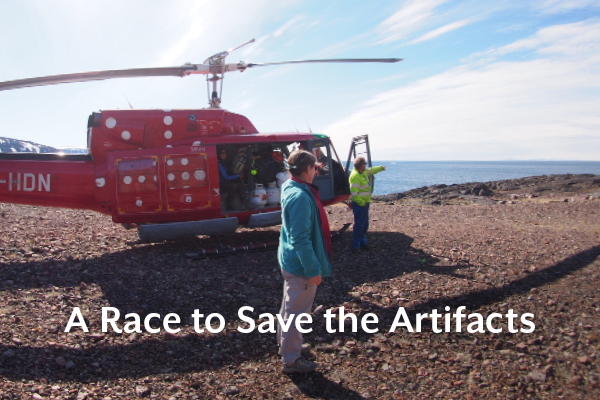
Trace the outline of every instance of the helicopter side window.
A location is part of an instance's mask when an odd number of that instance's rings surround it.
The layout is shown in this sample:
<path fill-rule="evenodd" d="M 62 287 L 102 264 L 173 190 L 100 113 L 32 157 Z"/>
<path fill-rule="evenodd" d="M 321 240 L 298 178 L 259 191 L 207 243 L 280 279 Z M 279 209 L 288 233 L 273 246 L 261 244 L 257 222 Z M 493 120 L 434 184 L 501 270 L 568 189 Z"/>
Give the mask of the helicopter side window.
<path fill-rule="evenodd" d="M 323 146 L 321 147 L 317 147 L 313 149 L 313 153 L 317 161 L 317 174 L 320 176 L 330 175 L 329 158 L 327 152 L 327 147 Z"/>

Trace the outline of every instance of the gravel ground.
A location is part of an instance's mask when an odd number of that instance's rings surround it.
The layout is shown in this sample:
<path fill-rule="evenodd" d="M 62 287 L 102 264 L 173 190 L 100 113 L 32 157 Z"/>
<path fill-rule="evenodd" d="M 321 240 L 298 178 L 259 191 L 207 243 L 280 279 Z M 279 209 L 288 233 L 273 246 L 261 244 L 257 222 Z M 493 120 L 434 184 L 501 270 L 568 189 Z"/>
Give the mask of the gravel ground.
<path fill-rule="evenodd" d="M 485 205 L 436 205 L 372 204 L 370 239 L 375 248 L 357 255 L 349 254 L 351 232 L 346 232 L 333 246 L 334 276 L 325 280 L 317 292 L 312 333 L 306 335 L 305 353 L 322 365 L 315 374 L 281 375 L 274 333 L 238 333 L 238 308 L 251 305 L 256 321 L 261 313 L 278 313 L 282 283 L 274 251 L 241 254 L 215 259 L 189 259 L 186 254 L 217 245 L 209 238 L 151 244 L 137 242 L 137 234 L 112 223 L 108 217 L 89 212 L 0 204 L 0 399 L 130 399 L 139 397 L 165 399 L 226 398 L 321 399 L 502 398 L 600 398 L 599 343 L 600 199 L 581 191 L 563 199 L 552 195 Z M 462 332 L 434 333 L 431 320 L 425 318 L 420 334 L 401 327 L 389 332 L 399 307 L 403 307 L 414 325 L 416 313 L 445 312 L 447 305 L 453 313 L 459 305 L 485 318 L 492 313 L 534 313 L 535 330 L 531 333 L 509 333 L 506 317 L 496 324 L 503 332 L 468 333 L 464 322 Z M 101 307 L 116 307 L 122 315 L 118 325 L 123 328 L 126 313 L 138 313 L 143 318 L 149 313 L 181 315 L 180 333 L 137 333 L 101 333 Z M 327 333 L 323 311 L 342 307 L 360 318 L 369 313 L 378 315 L 377 333 L 353 332 L 347 324 L 345 332 Z M 202 314 L 220 313 L 227 324 L 221 333 L 196 333 L 190 317 L 195 308 Z M 277 228 L 247 231 L 221 238 L 224 245 L 278 241 Z M 327 208 L 333 230 L 352 220 L 352 213 L 342 205 Z M 80 308 L 89 327 L 89 334 L 76 327 L 65 334 L 64 330 L 75 306 Z M 527 328 L 517 320 L 516 329 Z M 163 327 L 156 318 L 153 327 Z"/>

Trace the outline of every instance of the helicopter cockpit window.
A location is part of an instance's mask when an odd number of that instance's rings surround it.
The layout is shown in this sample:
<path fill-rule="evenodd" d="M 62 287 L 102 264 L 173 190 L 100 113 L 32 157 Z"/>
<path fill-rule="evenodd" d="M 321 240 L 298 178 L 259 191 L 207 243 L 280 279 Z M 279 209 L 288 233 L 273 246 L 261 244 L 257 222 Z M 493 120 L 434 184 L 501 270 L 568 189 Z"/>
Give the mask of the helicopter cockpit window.
<path fill-rule="evenodd" d="M 313 149 L 313 153 L 317 161 L 317 173 L 321 176 L 330 174 L 329 161 L 329 156 L 327 147 L 323 146 L 321 147 L 317 147 Z"/>
<path fill-rule="evenodd" d="M 306 143 L 294 142 L 295 143 L 288 144 L 286 147 L 288 151 L 288 154 L 292 152 L 297 150 L 301 150 L 306 148 Z"/>

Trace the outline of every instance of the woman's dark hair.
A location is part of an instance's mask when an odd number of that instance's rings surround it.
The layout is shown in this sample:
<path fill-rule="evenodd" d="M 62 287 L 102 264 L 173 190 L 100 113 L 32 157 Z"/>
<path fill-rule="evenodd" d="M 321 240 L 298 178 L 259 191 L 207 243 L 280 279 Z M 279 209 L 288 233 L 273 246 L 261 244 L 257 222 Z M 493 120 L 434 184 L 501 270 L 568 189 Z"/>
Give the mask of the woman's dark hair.
<path fill-rule="evenodd" d="M 297 177 L 303 173 L 307 171 L 308 167 L 316 164 L 316 160 L 315 156 L 311 153 L 307 151 L 303 150 L 292 151 L 287 159 L 288 169 L 292 176 Z"/>

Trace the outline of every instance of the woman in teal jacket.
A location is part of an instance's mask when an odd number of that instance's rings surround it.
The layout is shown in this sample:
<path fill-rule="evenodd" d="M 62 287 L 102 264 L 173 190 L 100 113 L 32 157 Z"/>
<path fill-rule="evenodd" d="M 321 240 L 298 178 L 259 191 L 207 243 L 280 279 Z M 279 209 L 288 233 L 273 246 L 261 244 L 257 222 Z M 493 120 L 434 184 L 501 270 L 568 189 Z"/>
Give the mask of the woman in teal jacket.
<path fill-rule="evenodd" d="M 278 253 L 278 258 L 284 280 L 284 292 L 280 313 L 285 323 L 289 328 L 287 332 L 283 332 L 280 326 L 278 330 L 278 340 L 285 373 L 305 373 L 315 370 L 316 364 L 301 357 L 302 335 L 295 327 L 295 321 L 287 322 L 302 313 L 310 313 L 316 293 L 316 289 L 323 277 L 331 276 L 331 264 L 330 260 L 331 246 L 328 219 L 318 196 L 318 188 L 312 184 L 315 173 L 316 158 L 311 153 L 304 151 L 293 151 L 287 161 L 292 178 L 286 181 L 281 187 L 282 223 Z"/>

